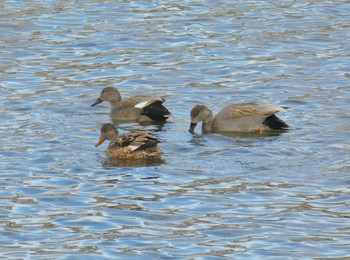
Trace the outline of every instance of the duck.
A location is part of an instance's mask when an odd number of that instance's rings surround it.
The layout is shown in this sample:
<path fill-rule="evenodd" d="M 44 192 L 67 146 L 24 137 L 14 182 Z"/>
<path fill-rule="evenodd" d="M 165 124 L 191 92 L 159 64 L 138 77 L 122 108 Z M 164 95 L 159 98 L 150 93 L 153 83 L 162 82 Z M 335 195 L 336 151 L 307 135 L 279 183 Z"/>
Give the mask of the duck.
<path fill-rule="evenodd" d="M 198 123 L 202 122 L 202 133 L 236 132 L 246 133 L 258 131 L 261 135 L 263 131 L 276 130 L 287 130 L 292 128 L 274 114 L 277 113 L 288 108 L 288 107 L 271 104 L 260 104 L 243 102 L 229 105 L 223 108 L 218 114 L 214 116 L 211 110 L 204 105 L 197 104 L 192 109 L 190 113 L 191 121 L 189 132 L 193 134 Z"/>
<path fill-rule="evenodd" d="M 144 122 L 161 121 L 165 121 L 172 115 L 169 111 L 163 104 L 167 98 L 164 96 L 157 96 L 151 97 L 142 95 L 136 96 L 122 100 L 120 93 L 117 88 L 113 87 L 106 87 L 102 89 L 99 98 L 90 106 L 93 107 L 105 101 L 109 102 L 111 105 L 111 109 L 109 114 L 112 119 L 119 121 L 135 121 Z"/>
<path fill-rule="evenodd" d="M 115 125 L 108 123 L 101 126 L 101 132 L 100 137 L 98 141 L 95 145 L 95 148 L 102 144 L 105 140 L 109 140 L 110 142 L 108 147 L 106 151 L 107 157 L 119 159 L 149 159 L 160 158 L 162 153 L 161 149 L 157 145 L 160 141 L 155 137 L 147 133 L 142 131 L 130 132 L 124 134 L 118 135 L 118 131 Z"/>

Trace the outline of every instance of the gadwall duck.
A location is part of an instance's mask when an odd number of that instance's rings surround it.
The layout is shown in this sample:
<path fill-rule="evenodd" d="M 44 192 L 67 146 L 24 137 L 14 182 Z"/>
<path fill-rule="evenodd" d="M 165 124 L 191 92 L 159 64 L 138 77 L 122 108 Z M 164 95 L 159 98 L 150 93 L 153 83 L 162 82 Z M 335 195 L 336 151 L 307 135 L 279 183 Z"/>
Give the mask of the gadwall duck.
<path fill-rule="evenodd" d="M 110 117 L 113 119 L 121 121 L 137 121 L 141 122 L 156 121 L 164 121 L 170 117 L 170 113 L 167 108 L 162 105 L 165 100 L 164 96 L 159 97 L 137 96 L 122 100 L 119 91 L 114 87 L 104 87 L 98 99 L 91 105 L 92 107 L 103 102 L 103 101 L 107 101 L 111 104 Z"/>
<path fill-rule="evenodd" d="M 106 152 L 107 156 L 112 158 L 127 159 L 143 159 L 160 158 L 162 151 L 157 145 L 160 141 L 155 137 L 152 136 L 145 132 L 137 131 L 139 132 L 131 132 L 119 135 L 117 133 L 117 129 L 112 123 L 108 123 L 103 125 L 101 129 L 101 133 L 99 141 L 95 144 L 95 148 L 96 147 L 103 143 L 105 140 L 109 140 L 110 142 Z"/>
<path fill-rule="evenodd" d="M 282 106 L 269 104 L 241 103 L 237 103 L 225 107 L 214 117 L 212 111 L 203 105 L 195 105 L 191 111 L 191 123 L 189 132 L 193 133 L 197 124 L 202 121 L 202 133 L 221 132 L 250 132 L 259 131 L 260 134 L 265 130 L 286 130 L 291 128 L 274 114 L 287 108 Z"/>

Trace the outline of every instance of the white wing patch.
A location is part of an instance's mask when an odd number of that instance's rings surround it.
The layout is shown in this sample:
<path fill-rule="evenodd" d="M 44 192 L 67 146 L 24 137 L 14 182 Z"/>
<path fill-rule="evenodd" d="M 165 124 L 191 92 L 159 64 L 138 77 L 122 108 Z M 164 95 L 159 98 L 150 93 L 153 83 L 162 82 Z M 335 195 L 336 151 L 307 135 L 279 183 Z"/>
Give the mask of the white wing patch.
<path fill-rule="evenodd" d="M 134 106 L 135 108 L 139 108 L 142 109 L 148 106 L 157 101 L 162 101 L 163 103 L 164 99 L 161 97 L 157 97 L 150 100 L 147 100 L 139 103 Z"/>
<path fill-rule="evenodd" d="M 130 145 L 129 146 L 132 150 L 133 151 L 134 151 L 140 147 L 141 146 Z"/>
<path fill-rule="evenodd" d="M 141 102 L 137 104 L 133 107 L 138 108 L 142 109 L 146 107 L 152 103 L 154 102 L 149 100 L 147 101 Z"/>

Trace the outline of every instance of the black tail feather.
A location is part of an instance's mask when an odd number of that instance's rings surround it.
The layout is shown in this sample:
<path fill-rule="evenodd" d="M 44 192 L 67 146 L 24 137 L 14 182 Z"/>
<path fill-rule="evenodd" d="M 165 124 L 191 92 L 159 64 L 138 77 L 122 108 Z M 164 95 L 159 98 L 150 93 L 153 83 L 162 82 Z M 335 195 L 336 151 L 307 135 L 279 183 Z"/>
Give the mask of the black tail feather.
<path fill-rule="evenodd" d="M 143 107 L 143 112 L 142 114 L 147 116 L 150 118 L 155 121 L 164 121 L 168 119 L 170 114 L 170 113 L 167 108 L 163 106 L 160 102 L 156 102 L 152 104 L 144 108 Z"/>
<path fill-rule="evenodd" d="M 263 123 L 265 125 L 274 130 L 281 130 L 290 128 L 290 126 L 286 124 L 286 123 L 276 116 L 274 115 L 270 115 L 272 116 L 267 117 Z"/>

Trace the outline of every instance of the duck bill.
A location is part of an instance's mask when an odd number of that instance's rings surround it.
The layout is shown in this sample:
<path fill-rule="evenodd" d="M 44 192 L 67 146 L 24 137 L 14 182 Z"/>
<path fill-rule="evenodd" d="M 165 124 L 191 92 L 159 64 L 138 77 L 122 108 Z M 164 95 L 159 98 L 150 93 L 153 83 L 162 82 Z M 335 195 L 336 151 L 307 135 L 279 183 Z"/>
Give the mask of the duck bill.
<path fill-rule="evenodd" d="M 104 101 L 100 98 L 99 98 L 90 106 L 92 107 L 99 104 L 103 102 Z"/>
<path fill-rule="evenodd" d="M 192 123 L 191 122 L 190 127 L 188 131 L 192 134 L 194 133 L 194 130 L 197 124 L 196 123 Z"/>
<path fill-rule="evenodd" d="M 99 141 L 95 144 L 95 148 L 96 147 L 102 144 L 105 140 L 105 138 L 101 137 L 100 137 Z"/>

